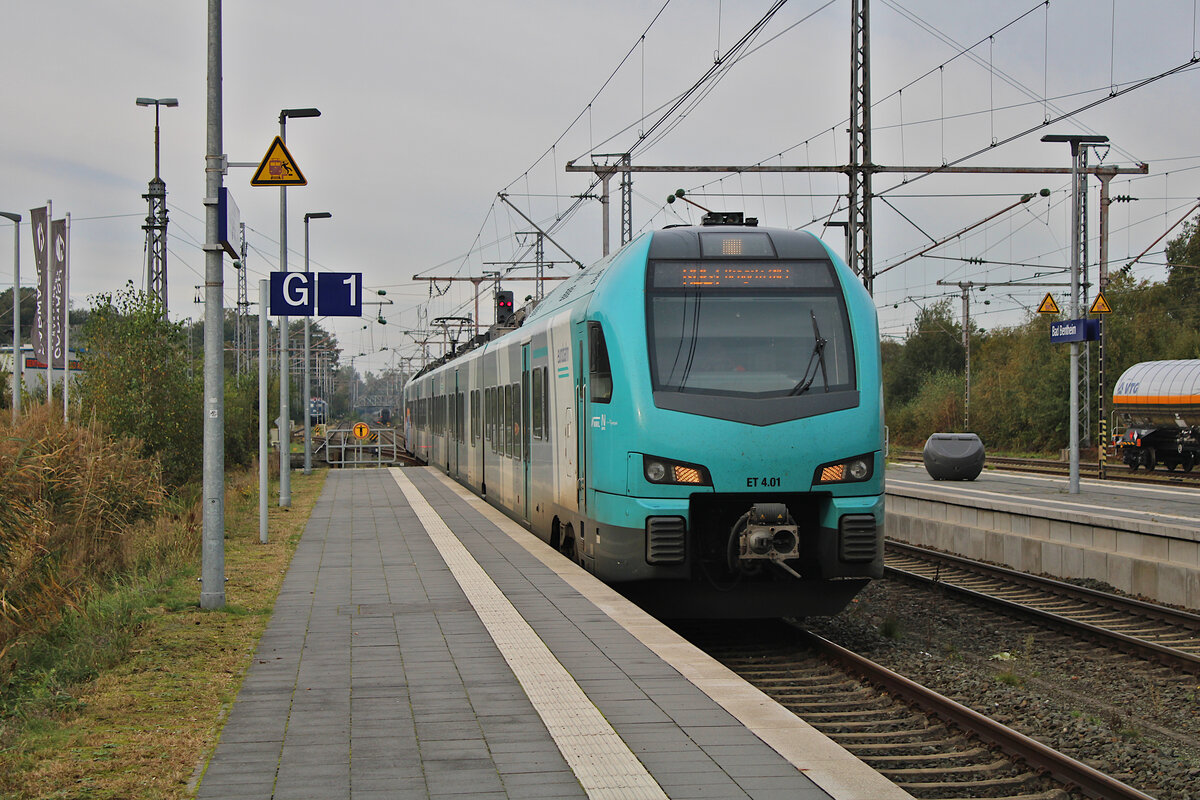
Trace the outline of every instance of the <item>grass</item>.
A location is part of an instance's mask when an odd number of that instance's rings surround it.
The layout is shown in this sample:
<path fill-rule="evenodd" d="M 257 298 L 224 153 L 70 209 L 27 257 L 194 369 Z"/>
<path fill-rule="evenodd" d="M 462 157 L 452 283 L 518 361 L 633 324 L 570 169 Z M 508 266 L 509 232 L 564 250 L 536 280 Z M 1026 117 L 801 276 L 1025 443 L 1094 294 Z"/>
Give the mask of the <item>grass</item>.
<path fill-rule="evenodd" d="M 881 636 L 891 640 L 898 640 L 902 638 L 903 632 L 902 626 L 900 621 L 896 616 L 888 614 L 881 622 L 878 629 Z"/>
<path fill-rule="evenodd" d="M 227 608 L 217 612 L 199 609 L 198 563 L 168 575 L 146 575 L 117 584 L 70 613 L 38 646 L 45 649 L 23 669 L 20 698 L 0 713 L 0 797 L 22 800 L 37 798 L 185 798 L 194 771 L 215 745 L 223 716 L 235 696 L 268 618 L 284 574 L 327 473 L 321 469 L 308 476 L 292 474 L 292 509 L 269 508 L 270 543 L 258 543 L 256 475 L 235 475 L 227 489 L 225 560 Z M 176 523 L 195 532 L 195 519 L 182 514 Z"/>

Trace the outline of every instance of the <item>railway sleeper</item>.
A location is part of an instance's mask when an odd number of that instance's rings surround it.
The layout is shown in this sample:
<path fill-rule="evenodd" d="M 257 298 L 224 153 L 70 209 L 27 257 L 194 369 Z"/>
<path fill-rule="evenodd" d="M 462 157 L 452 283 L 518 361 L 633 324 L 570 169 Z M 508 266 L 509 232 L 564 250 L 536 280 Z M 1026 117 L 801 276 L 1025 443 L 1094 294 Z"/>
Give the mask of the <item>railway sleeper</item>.
<path fill-rule="evenodd" d="M 839 702 L 828 705 L 819 703 L 805 704 L 792 703 L 782 698 L 776 699 L 813 724 L 832 720 L 891 719 L 898 713 L 904 713 L 906 709 L 899 709 L 886 698 L 875 698 L 865 703 Z"/>
<path fill-rule="evenodd" d="M 990 762 L 953 766 L 920 767 L 891 769 L 883 768 L 876 771 L 895 782 L 901 782 L 905 778 L 913 777 L 920 778 L 934 774 L 947 777 L 959 778 L 973 783 L 978 782 L 976 776 L 1014 771 L 1013 763 L 1006 759 L 997 759 Z M 1036 777 L 1031 773 L 1022 771 L 1014 775 L 1007 775 L 996 778 L 987 778 L 987 780 L 1015 781 L 1019 786 L 1031 777 Z M 984 752 L 987 757 L 993 757 L 991 753 Z"/>
<path fill-rule="evenodd" d="M 873 700 L 878 701 L 876 707 L 885 707 L 887 698 L 879 698 L 878 694 L 866 689 L 859 689 L 836 693 L 840 700 L 831 707 L 828 697 L 828 693 L 802 693 L 785 690 L 774 690 L 769 694 L 779 702 L 798 707 L 822 707 L 827 709 L 839 706 L 863 705 L 867 702 Z"/>
<path fill-rule="evenodd" d="M 909 754 L 880 755 L 874 754 L 863 756 L 874 767 L 885 764 L 912 764 L 925 762 L 930 763 L 942 763 L 950 761 L 977 759 L 990 756 L 990 752 L 984 748 L 974 747 L 970 749 L 950 752 L 936 752 Z M 947 745 L 954 744 L 947 741 Z"/>
<path fill-rule="evenodd" d="M 886 746 L 886 740 L 904 739 L 896 745 L 907 747 L 925 747 L 946 742 L 965 741 L 960 735 L 951 733 L 945 726 L 936 725 L 924 728 L 913 728 L 867 731 L 838 731 L 822 730 L 821 732 L 836 740 L 838 744 L 849 749 L 855 745 L 863 747 L 875 747 Z M 917 740 L 915 736 L 942 737 Z M 949 739 L 944 737 L 951 735 Z"/>
<path fill-rule="evenodd" d="M 971 749 L 962 737 L 921 740 L 917 741 L 909 740 L 898 742 L 857 742 L 845 741 L 840 736 L 838 742 L 843 748 L 864 759 L 889 758 L 940 757 L 949 749 L 955 747 L 966 747 L 960 752 L 971 752 Z"/>
<path fill-rule="evenodd" d="M 923 716 L 916 714 L 911 714 L 907 716 L 883 720 L 849 720 L 841 721 L 834 719 L 824 720 L 818 719 L 823 715 L 817 714 L 812 714 L 803 717 L 805 721 L 822 731 L 831 735 L 838 735 L 842 732 L 862 731 L 869 728 L 876 733 L 891 731 L 910 733 L 914 730 L 920 730 L 920 724 L 925 721 Z"/>
<path fill-rule="evenodd" d="M 987 778 L 981 781 L 930 782 L 904 781 L 893 781 L 908 794 L 918 794 L 924 798 L 942 798 L 948 800 L 962 795 L 951 794 L 970 786 L 972 796 L 986 796 L 986 798 L 1001 798 L 999 792 L 1012 792 L 1045 780 L 1043 776 L 1038 775 L 1034 772 L 1024 772 L 1013 777 Z M 1065 792 L 1051 792 L 1041 796 L 1048 798 L 1061 798 L 1066 799 L 1069 795 Z M 1033 796 L 1021 793 L 1021 800 L 1027 800 Z M 985 789 L 988 794 L 981 794 Z"/>

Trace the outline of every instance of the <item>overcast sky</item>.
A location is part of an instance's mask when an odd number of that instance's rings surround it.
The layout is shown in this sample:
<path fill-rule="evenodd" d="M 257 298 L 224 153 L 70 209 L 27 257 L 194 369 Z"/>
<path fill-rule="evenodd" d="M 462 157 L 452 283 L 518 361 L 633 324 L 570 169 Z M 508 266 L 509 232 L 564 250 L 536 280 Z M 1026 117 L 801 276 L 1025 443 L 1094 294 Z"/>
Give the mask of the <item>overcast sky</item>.
<path fill-rule="evenodd" d="M 326 320 L 360 368 L 377 370 L 418 349 L 409 333 L 424 319 L 473 313 L 470 283 L 440 284 L 441 297 L 412 275 L 471 277 L 526 254 L 513 235 L 531 226 L 495 198 L 501 191 L 585 265 L 601 257 L 600 203 L 572 199 L 589 188 L 590 176 L 562 170 L 568 160 L 633 150 L 635 164 L 845 164 L 848 159 L 850 0 L 790 0 L 688 111 L 657 126 L 665 105 L 688 89 L 766 13 L 772 3 L 664 0 L 415 3 L 266 1 L 224 3 L 224 149 L 232 162 L 260 161 L 278 130 L 280 108 L 317 107 L 322 117 L 289 121 L 286 142 L 309 185 L 289 190 L 289 268 L 302 269 L 304 212 L 330 211 L 334 218 L 310 223 L 313 268 L 363 273 L 367 288 L 387 290 L 386 321 Z M 1112 261 L 1121 265 L 1150 245 L 1196 203 L 1200 188 L 1196 2 L 1054 0 L 1051 4 L 873 0 L 871 7 L 873 158 L 877 164 L 936 165 L 961 161 L 963 166 L 1068 166 L 1068 146 L 1038 141 L 1045 133 L 1100 133 L 1113 140 L 1104 164 L 1149 163 L 1149 175 L 1114 179 L 1113 193 L 1139 199 L 1112 207 Z M 95 293 L 145 283 L 145 190 L 153 171 L 153 109 L 135 106 L 135 97 L 178 97 L 180 106 L 161 109 L 162 165 L 170 214 L 168 275 L 170 316 L 201 318 L 195 287 L 203 282 L 206 1 L 7 3 L 0 47 L 4 123 L 0 162 L 0 209 L 22 213 L 22 282 L 35 280 L 27 212 L 51 199 L 55 216 L 73 215 L 71 304 L 85 308 Z M 877 272 L 1044 187 L 1052 192 L 937 249 L 879 276 L 875 293 L 885 334 L 902 338 L 920 306 L 960 292 L 935 282 L 1066 282 L 1070 182 L 1063 176 L 930 176 L 874 178 L 875 266 Z M 843 233 L 822 223 L 846 218 L 841 175 L 635 175 L 632 222 L 636 233 L 699 217 L 664 198 L 679 187 L 708 208 L 745 211 L 766 225 L 810 229 L 842 252 Z M 279 191 L 249 186 L 251 169 L 231 168 L 225 179 L 248 225 L 250 301 L 257 301 L 257 281 L 279 266 Z M 1048 289 L 995 286 L 972 294 L 973 321 L 986 328 L 1017 323 Z M 1165 275 L 1160 244 L 1136 270 L 1156 281 Z M 1096 260 L 1098 182 L 1091 183 L 1092 260 Z M 226 259 L 225 304 L 236 301 L 236 273 Z M 0 288 L 11 286 L 11 261 L 0 255 Z M 11 252 L 11 224 L 2 222 L 0 253 Z M 1179 67 L 1179 72 L 1128 92 L 1132 85 Z M 519 299 L 532 292 L 532 283 L 512 283 Z M 490 294 L 481 301 L 483 323 L 491 321 Z M 614 242 L 619 240 L 618 205 L 614 203 Z M 548 243 L 547 259 L 567 260 Z"/>

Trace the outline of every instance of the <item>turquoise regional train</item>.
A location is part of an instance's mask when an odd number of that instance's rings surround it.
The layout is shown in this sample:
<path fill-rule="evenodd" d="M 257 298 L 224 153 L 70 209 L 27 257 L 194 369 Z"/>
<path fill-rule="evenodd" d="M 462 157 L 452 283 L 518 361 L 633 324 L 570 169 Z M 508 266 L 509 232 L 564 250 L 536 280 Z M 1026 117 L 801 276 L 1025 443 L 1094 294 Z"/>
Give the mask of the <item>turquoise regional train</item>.
<path fill-rule="evenodd" d="M 426 368 L 406 386 L 403 424 L 409 449 L 420 461 L 442 469 L 570 558 L 657 614 L 690 617 L 797 617 L 838 613 L 869 580 L 882 574 L 884 483 L 881 369 L 877 316 L 870 296 L 841 259 L 809 232 L 761 228 L 737 214 L 712 214 L 699 226 L 674 226 L 642 235 L 614 254 L 564 281 L 517 324 L 492 329 L 454 355 Z"/>

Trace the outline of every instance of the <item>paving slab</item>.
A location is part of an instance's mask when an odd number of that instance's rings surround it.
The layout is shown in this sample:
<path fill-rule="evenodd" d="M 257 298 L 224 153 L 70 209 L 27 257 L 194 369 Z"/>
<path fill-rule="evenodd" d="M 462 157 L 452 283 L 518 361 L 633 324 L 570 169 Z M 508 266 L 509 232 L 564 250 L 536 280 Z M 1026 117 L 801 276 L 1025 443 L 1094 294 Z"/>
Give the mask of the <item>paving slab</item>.
<path fill-rule="evenodd" d="M 823 790 L 791 756 L 748 729 L 736 710 L 728 710 L 656 649 L 640 640 L 637 627 L 662 633 L 639 616 L 635 625 L 614 618 L 615 593 L 603 596 L 604 609 L 579 591 L 591 578 L 566 560 L 539 553 L 537 540 L 429 469 L 331 471 L 295 553 L 268 625 L 198 789 L 197 798 L 404 798 L 735 797 L 844 798 L 881 796 L 876 792 L 838 785 Z M 564 686 L 526 674 L 535 659 L 547 659 L 538 676 L 563 675 Z M 582 706 L 568 706 L 566 696 L 582 698 Z M 587 725 L 604 725 L 602 737 Z"/>

